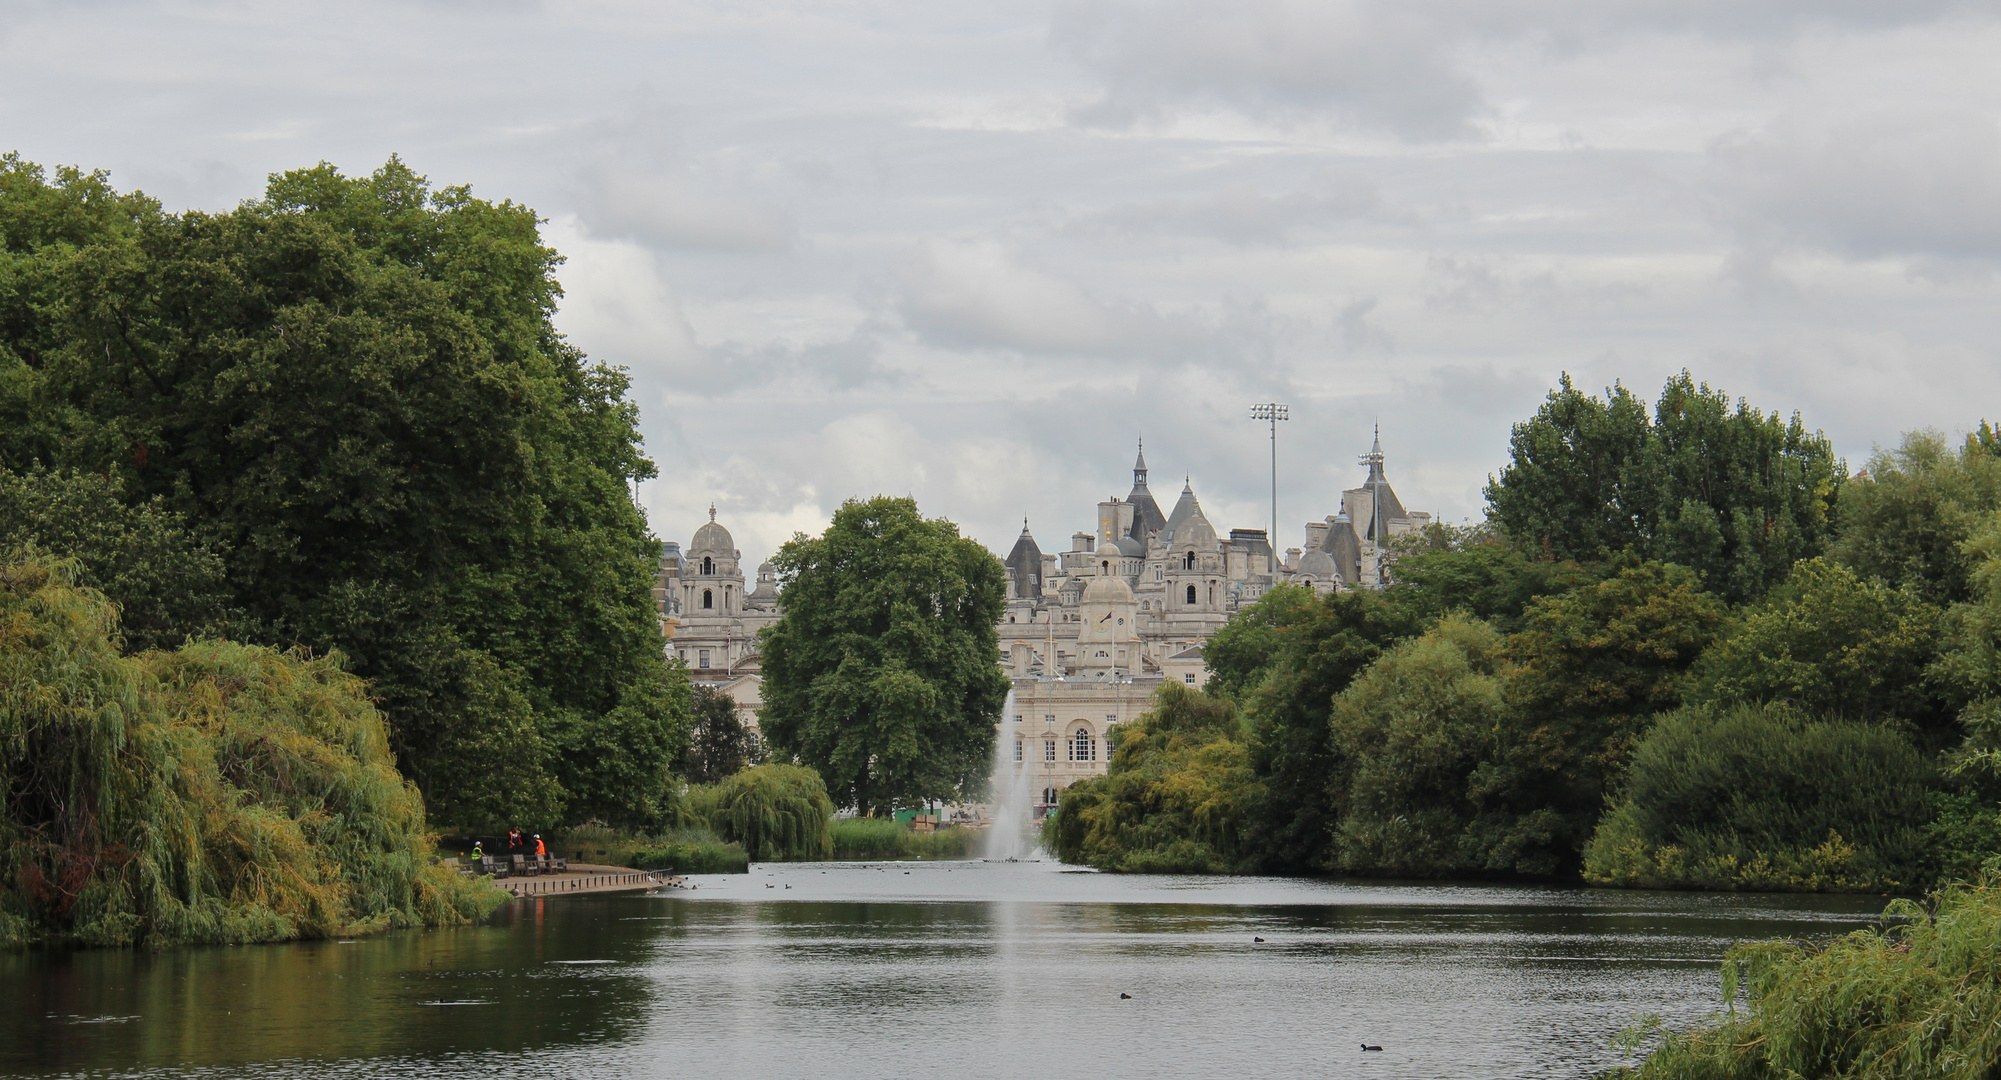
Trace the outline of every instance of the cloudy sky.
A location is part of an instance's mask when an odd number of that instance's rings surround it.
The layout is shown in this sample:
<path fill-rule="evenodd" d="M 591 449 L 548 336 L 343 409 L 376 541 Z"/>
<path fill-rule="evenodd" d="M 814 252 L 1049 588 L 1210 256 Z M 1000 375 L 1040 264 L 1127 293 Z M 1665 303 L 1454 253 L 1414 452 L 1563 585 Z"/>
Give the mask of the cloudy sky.
<path fill-rule="evenodd" d="M 645 2 L 150 3 L 0 2 L 0 145 L 42 162 L 99 167 L 176 207 L 223 209 L 259 193 L 266 173 L 326 161 L 364 173 L 395 152 L 434 180 L 535 206 L 567 260 L 561 328 L 593 356 L 630 369 L 659 478 L 642 495 L 657 532 L 685 542 L 713 499 L 751 561 L 852 495 L 907 494 L 1004 551 L 1026 514 L 1047 551 L 1092 522 L 1092 502 L 1127 490 L 1134 441 L 1143 434 L 1163 502 L 1188 475 L 1218 527 L 1263 525 L 1269 516 L 1266 430 L 1246 416 L 1255 401 L 1292 406 L 1279 435 L 1281 543 L 1298 544 L 1300 523 L 1332 512 L 1377 419 L 1404 502 L 1455 520 L 1479 515 L 1483 480 L 1503 462 L 1507 435 L 1565 370 L 1592 389 L 1620 380 L 1650 396 L 1677 369 L 1826 431 L 1853 465 L 1914 426 L 1955 432 L 2000 415 L 2001 7 L 1941 0 L 1235 0 L 1231 3 Z"/>

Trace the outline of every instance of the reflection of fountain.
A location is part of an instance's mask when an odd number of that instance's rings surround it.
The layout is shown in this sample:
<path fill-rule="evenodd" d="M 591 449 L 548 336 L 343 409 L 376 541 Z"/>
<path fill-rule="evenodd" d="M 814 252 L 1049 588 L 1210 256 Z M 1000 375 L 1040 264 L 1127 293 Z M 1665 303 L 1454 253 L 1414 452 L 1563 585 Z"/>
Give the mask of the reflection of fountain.
<path fill-rule="evenodd" d="M 1017 736 L 1010 736 L 1005 725 L 997 736 L 990 782 L 993 804 L 992 823 L 985 838 L 985 858 L 997 860 L 1013 860 L 1039 856 L 1039 846 L 1024 837 L 1024 831 L 1031 817 L 1032 807 L 1030 791 L 1031 777 L 1027 761 L 1014 761 L 1013 745 Z M 1003 725 L 1014 715 L 1015 697 L 1011 688 L 1003 712 Z"/>

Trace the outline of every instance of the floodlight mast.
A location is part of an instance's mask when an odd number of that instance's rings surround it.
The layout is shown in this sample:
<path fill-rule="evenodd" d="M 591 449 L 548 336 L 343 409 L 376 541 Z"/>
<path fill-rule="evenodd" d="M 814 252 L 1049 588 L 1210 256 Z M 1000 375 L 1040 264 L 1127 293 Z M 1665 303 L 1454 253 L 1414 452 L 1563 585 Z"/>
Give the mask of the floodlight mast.
<path fill-rule="evenodd" d="M 1278 566 L 1277 553 L 1277 525 L 1278 519 L 1276 489 L 1276 422 L 1288 420 L 1289 405 L 1277 403 L 1265 403 L 1251 406 L 1251 419 L 1268 421 L 1270 429 L 1271 451 L 1271 493 L 1272 509 L 1271 530 L 1268 536 L 1270 569 L 1275 581 Z"/>

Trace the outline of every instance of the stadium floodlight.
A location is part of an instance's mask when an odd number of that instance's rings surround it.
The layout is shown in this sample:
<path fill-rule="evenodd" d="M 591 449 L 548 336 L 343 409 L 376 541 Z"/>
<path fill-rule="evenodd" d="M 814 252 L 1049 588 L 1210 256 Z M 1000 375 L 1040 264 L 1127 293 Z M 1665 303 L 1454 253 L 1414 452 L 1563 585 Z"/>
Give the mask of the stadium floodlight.
<path fill-rule="evenodd" d="M 1276 490 L 1276 423 L 1288 420 L 1289 406 L 1277 403 L 1265 403 L 1251 406 L 1251 419 L 1267 421 L 1270 428 L 1271 454 L 1271 477 L 1272 523 L 1267 542 L 1270 548 L 1271 570 L 1275 575 L 1277 568 L 1277 536 L 1278 508 Z"/>

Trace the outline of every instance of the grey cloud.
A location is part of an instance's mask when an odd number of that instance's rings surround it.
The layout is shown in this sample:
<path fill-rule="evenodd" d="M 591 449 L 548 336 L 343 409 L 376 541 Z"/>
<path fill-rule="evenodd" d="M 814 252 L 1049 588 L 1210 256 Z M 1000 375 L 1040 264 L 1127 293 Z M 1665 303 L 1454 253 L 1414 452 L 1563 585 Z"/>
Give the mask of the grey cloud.
<path fill-rule="evenodd" d="M 1989 115 L 1968 112 L 1829 118 L 1790 117 L 1754 134 L 1737 135 L 1718 142 L 1710 152 L 1713 191 L 1721 218 L 1734 230 L 1744 250 L 1745 273 L 1754 273 L 1757 261 L 1793 248 L 1815 249 L 1850 258 L 1910 258 L 1915 269 L 1937 275 L 1969 262 L 1988 263 L 2001 257 L 2001 135 L 2001 126 Z"/>
<path fill-rule="evenodd" d="M 781 251 L 793 241 L 793 226 L 780 211 L 755 200 L 716 190 L 675 172 L 642 174 L 606 166 L 588 177 L 582 212 L 593 231 L 603 235 L 630 236 L 663 248 L 751 251 Z"/>
<path fill-rule="evenodd" d="M 1358 2 L 1304 3 L 1264 0 L 1218 5 L 1189 0 L 1151 5 L 1118 0 L 1086 0 L 1060 8 L 1050 26 L 1052 47 L 1105 77 L 1108 96 L 1078 114 L 1087 123 L 1117 124 L 1174 105 L 1220 106 L 1262 115 L 1293 117 L 1325 110 L 1414 140 L 1466 137 L 1483 106 L 1472 82 L 1449 65 L 1431 19 L 1384 6 Z"/>
<path fill-rule="evenodd" d="M 1381 211 L 1381 198 L 1375 184 L 1365 179 L 1331 180 L 1319 189 L 1274 195 L 1240 187 L 1197 198 L 1158 199 L 1110 208 L 1080 218 L 1073 227 L 1080 232 L 1147 236 L 1166 235 L 1203 236 L 1238 245 L 1284 245 L 1327 224 L 1375 215 Z"/>

